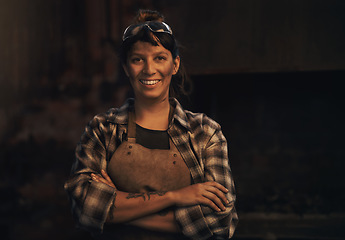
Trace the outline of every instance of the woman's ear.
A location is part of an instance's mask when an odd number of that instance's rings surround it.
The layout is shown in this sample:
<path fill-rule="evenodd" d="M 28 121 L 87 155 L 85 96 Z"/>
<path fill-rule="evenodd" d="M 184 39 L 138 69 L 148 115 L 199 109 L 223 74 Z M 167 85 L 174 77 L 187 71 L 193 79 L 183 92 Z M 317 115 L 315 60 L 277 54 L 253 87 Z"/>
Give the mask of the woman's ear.
<path fill-rule="evenodd" d="M 180 66 L 180 58 L 178 55 L 174 60 L 174 68 L 173 75 L 177 74 L 178 71 Z"/>

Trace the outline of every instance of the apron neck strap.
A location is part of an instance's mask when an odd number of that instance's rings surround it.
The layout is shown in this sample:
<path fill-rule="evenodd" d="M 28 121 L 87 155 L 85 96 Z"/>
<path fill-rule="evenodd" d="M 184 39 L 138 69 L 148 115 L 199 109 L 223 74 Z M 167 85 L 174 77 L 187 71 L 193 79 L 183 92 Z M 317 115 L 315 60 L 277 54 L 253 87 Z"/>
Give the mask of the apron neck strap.
<path fill-rule="evenodd" d="M 134 108 L 129 111 L 128 126 L 128 142 L 133 143 L 137 142 L 136 141 L 136 124 Z"/>

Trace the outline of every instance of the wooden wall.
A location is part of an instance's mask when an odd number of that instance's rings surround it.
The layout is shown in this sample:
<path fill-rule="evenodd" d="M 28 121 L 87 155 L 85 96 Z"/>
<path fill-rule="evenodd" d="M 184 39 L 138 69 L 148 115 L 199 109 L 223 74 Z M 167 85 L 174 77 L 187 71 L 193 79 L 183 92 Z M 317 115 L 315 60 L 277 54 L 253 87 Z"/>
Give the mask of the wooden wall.
<path fill-rule="evenodd" d="M 190 71 L 197 74 L 211 73 L 215 74 L 220 73 L 267 72 L 293 71 L 337 70 L 345 68 L 345 14 L 345 2 L 340 0 L 254 0 L 202 1 L 173 1 L 177 3 L 164 10 L 178 37 L 186 48 L 184 55 Z"/>
<path fill-rule="evenodd" d="M 172 1 L 166 0 L 156 1 L 150 0 L 142 1 L 106 0 L 96 1 L 36 0 L 30 1 L 15 0 L 0 2 L 0 42 L 2 50 L 0 54 L 1 70 L 0 80 L 1 86 L 10 85 L 18 89 L 28 87 L 49 71 L 55 76 L 62 72 L 66 61 L 85 62 L 86 58 L 97 59 L 101 58 L 100 41 L 105 38 L 111 39 L 118 45 L 123 30 L 130 22 L 138 8 L 148 8 L 157 9 L 164 13 L 180 42 L 184 47 L 182 51 L 183 58 L 191 74 L 261 72 L 332 70 L 345 69 L 345 21 L 345 2 L 341 0 L 238 0 L 216 1 L 193 0 L 189 1 L 179 0 Z M 77 52 L 73 60 L 66 60 L 73 51 Z"/>

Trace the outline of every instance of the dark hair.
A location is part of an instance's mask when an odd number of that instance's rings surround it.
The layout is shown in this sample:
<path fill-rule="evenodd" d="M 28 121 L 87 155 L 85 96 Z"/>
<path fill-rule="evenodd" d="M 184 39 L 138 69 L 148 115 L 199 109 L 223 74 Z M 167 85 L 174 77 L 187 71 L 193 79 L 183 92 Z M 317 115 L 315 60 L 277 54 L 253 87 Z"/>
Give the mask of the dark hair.
<path fill-rule="evenodd" d="M 152 32 L 147 28 L 142 28 L 137 34 L 123 41 L 119 51 L 121 63 L 125 65 L 127 64 L 127 60 L 128 54 L 133 46 L 137 41 L 147 42 L 152 44 L 154 46 L 158 46 L 159 43 L 165 48 L 171 52 L 173 59 L 176 59 L 176 57 L 180 56 L 178 44 L 174 36 L 167 33 L 159 32 Z M 179 97 L 181 94 L 186 96 L 192 91 L 192 85 L 187 75 L 182 62 L 180 62 L 180 67 L 177 73 L 172 76 L 170 87 L 170 97 Z M 164 21 L 164 18 L 159 12 L 150 10 L 139 10 L 134 22 L 135 24 L 148 21 Z M 127 76 L 123 73 L 124 69 L 120 68 L 122 72 L 121 76 Z"/>

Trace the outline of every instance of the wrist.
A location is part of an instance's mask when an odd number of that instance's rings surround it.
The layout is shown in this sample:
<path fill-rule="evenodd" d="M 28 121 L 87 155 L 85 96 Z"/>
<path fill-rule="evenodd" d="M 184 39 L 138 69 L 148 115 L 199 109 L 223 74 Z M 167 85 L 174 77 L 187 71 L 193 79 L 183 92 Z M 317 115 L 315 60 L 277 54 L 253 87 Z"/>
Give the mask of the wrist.
<path fill-rule="evenodd" d="M 174 206 L 176 205 L 176 192 L 174 191 L 168 191 L 166 194 L 166 196 L 168 200 L 169 204 L 170 203 L 169 205 Z"/>

